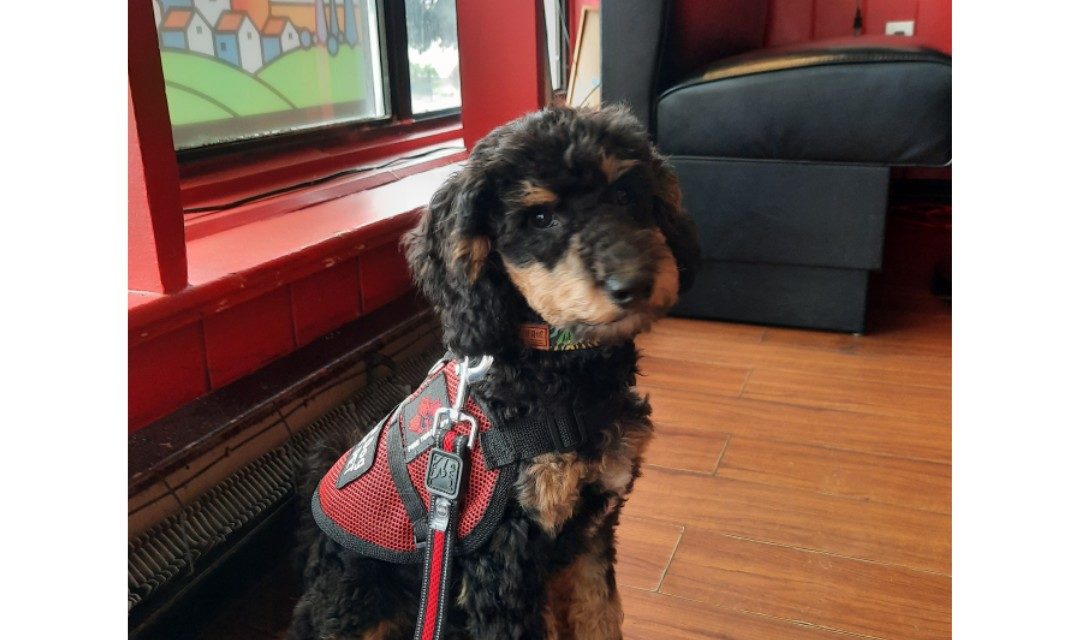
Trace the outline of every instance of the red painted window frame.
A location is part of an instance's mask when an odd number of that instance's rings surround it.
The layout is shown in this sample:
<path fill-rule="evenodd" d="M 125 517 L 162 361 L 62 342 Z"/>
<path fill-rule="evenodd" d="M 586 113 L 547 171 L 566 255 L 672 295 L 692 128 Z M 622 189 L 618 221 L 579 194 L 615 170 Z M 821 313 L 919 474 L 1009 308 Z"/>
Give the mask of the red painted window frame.
<path fill-rule="evenodd" d="M 410 290 L 397 240 L 414 222 L 420 208 L 451 168 L 444 165 L 465 160 L 466 151 L 451 152 L 406 166 L 334 180 L 231 211 L 184 216 L 183 209 L 228 200 L 412 152 L 473 143 L 494 127 L 544 104 L 544 91 L 540 9 L 525 12 L 520 5 L 502 0 L 457 0 L 463 106 L 459 122 L 445 119 L 406 123 L 394 129 L 361 128 L 314 148 L 304 145 L 271 154 L 255 152 L 237 163 L 237 156 L 180 167 L 173 146 L 151 4 L 148 0 L 129 0 L 129 431 L 137 430 L 185 403 L 256 369 L 348 320 L 363 315 Z M 239 246 L 260 255 L 258 260 L 236 267 L 223 259 L 223 271 L 207 276 L 207 248 L 217 242 L 225 253 Z M 305 246 L 276 249 L 283 235 L 311 231 L 305 221 L 323 221 L 326 237 L 307 238 Z M 252 322 L 252 314 L 264 314 L 289 307 L 291 336 L 283 325 Z M 228 368 L 213 368 L 215 344 L 228 351 Z M 359 302 L 347 302 L 348 292 L 359 288 Z M 300 317 L 314 308 L 326 317 Z"/>

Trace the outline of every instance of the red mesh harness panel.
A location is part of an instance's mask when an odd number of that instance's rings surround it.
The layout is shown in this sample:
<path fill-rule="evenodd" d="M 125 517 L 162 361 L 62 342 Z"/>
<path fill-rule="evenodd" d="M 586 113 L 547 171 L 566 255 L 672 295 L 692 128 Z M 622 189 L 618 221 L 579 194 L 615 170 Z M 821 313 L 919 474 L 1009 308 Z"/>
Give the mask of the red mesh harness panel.
<path fill-rule="evenodd" d="M 449 405 L 457 389 L 456 362 L 450 361 L 439 367 L 393 412 L 374 427 L 364 439 L 340 457 L 321 481 L 312 499 L 313 514 L 320 527 L 340 544 L 369 556 L 393 562 L 411 563 L 422 561 L 422 550 L 417 547 L 413 521 L 401 496 L 402 477 L 396 485 L 391 469 L 391 438 L 398 437 L 409 482 L 423 509 L 422 520 L 424 528 L 431 499 L 424 482 L 432 443 L 420 437 L 430 429 L 435 410 Z M 482 448 L 478 444 L 467 452 L 470 458 L 457 530 L 460 553 L 469 552 L 480 546 L 491 533 L 500 518 L 512 485 L 512 474 L 485 466 Z M 493 424 L 481 406 L 470 395 L 464 410 L 478 421 L 480 434 L 490 430 Z M 469 424 L 458 423 L 451 432 L 468 436 Z"/>

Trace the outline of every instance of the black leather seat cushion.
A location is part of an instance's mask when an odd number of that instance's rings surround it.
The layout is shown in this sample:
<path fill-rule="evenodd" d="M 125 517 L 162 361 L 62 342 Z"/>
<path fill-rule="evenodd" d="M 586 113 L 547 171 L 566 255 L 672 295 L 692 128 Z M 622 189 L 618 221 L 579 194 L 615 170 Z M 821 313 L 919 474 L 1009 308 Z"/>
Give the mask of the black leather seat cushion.
<path fill-rule="evenodd" d="M 797 46 L 762 50 L 727 59 L 663 92 L 656 106 L 657 141 L 663 153 L 686 156 L 900 165 L 945 165 L 951 160 L 951 58 L 937 51 L 887 42 L 884 38 L 853 38 L 837 41 L 807 43 Z"/>

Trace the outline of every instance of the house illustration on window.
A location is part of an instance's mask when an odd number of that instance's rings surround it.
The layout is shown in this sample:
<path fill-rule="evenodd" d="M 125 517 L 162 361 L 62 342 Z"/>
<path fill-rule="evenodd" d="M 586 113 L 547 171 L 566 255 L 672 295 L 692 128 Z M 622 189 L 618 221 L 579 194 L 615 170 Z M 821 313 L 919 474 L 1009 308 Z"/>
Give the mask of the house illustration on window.
<path fill-rule="evenodd" d="M 207 21 L 211 26 L 217 24 L 222 14 L 232 9 L 231 4 L 231 0 L 194 0 L 194 6 Z"/>
<path fill-rule="evenodd" d="M 193 0 L 160 0 L 161 7 L 163 14 L 167 14 L 171 10 L 175 8 L 184 9 L 194 9 Z"/>
<path fill-rule="evenodd" d="M 209 25 L 203 17 L 191 9 L 178 9 L 170 9 L 161 23 L 161 46 L 168 48 L 187 50 L 211 56 L 215 55 L 213 34 Z"/>
<path fill-rule="evenodd" d="M 300 46 L 300 37 L 298 31 L 289 19 L 280 17 L 270 17 L 263 28 L 262 39 L 262 52 L 264 64 L 268 64 L 278 56 Z"/>
<path fill-rule="evenodd" d="M 222 13 L 215 30 L 214 45 L 217 57 L 222 60 L 242 68 L 249 73 L 255 73 L 263 66 L 262 49 L 262 39 L 255 25 L 245 13 L 228 11 Z"/>

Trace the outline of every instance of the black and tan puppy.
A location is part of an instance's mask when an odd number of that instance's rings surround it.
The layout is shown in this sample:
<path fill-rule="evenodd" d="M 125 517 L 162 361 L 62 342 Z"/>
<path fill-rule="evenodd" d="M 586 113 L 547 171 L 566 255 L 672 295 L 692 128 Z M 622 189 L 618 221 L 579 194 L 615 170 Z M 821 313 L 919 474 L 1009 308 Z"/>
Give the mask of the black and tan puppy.
<path fill-rule="evenodd" d="M 545 454 L 517 463 L 512 494 L 495 529 L 481 548 L 457 559 L 447 637 L 495 640 L 558 638 L 609 639 L 621 637 L 622 610 L 614 579 L 615 531 L 621 507 L 639 473 L 643 451 L 652 434 L 648 404 L 634 390 L 637 355 L 632 339 L 673 306 L 679 292 L 691 282 L 700 256 L 695 229 L 680 207 L 680 191 L 672 171 L 657 154 L 641 125 L 623 110 L 550 109 L 525 116 L 492 132 L 477 144 L 466 166 L 439 189 L 418 225 L 404 240 L 414 280 L 439 314 L 447 347 L 459 357 L 494 356 L 494 365 L 473 391 L 498 418 L 510 419 L 569 401 L 608 408 L 595 436 L 574 452 Z M 357 555 L 316 533 L 308 546 L 304 594 L 296 608 L 289 638 L 360 638 L 373 640 L 411 637 L 416 619 L 421 576 L 417 566 L 387 563 Z M 565 351 L 537 351 L 523 344 L 519 327 L 527 323 L 546 322 L 588 348 Z M 343 449 L 333 447 L 315 476 L 325 471 Z"/>

